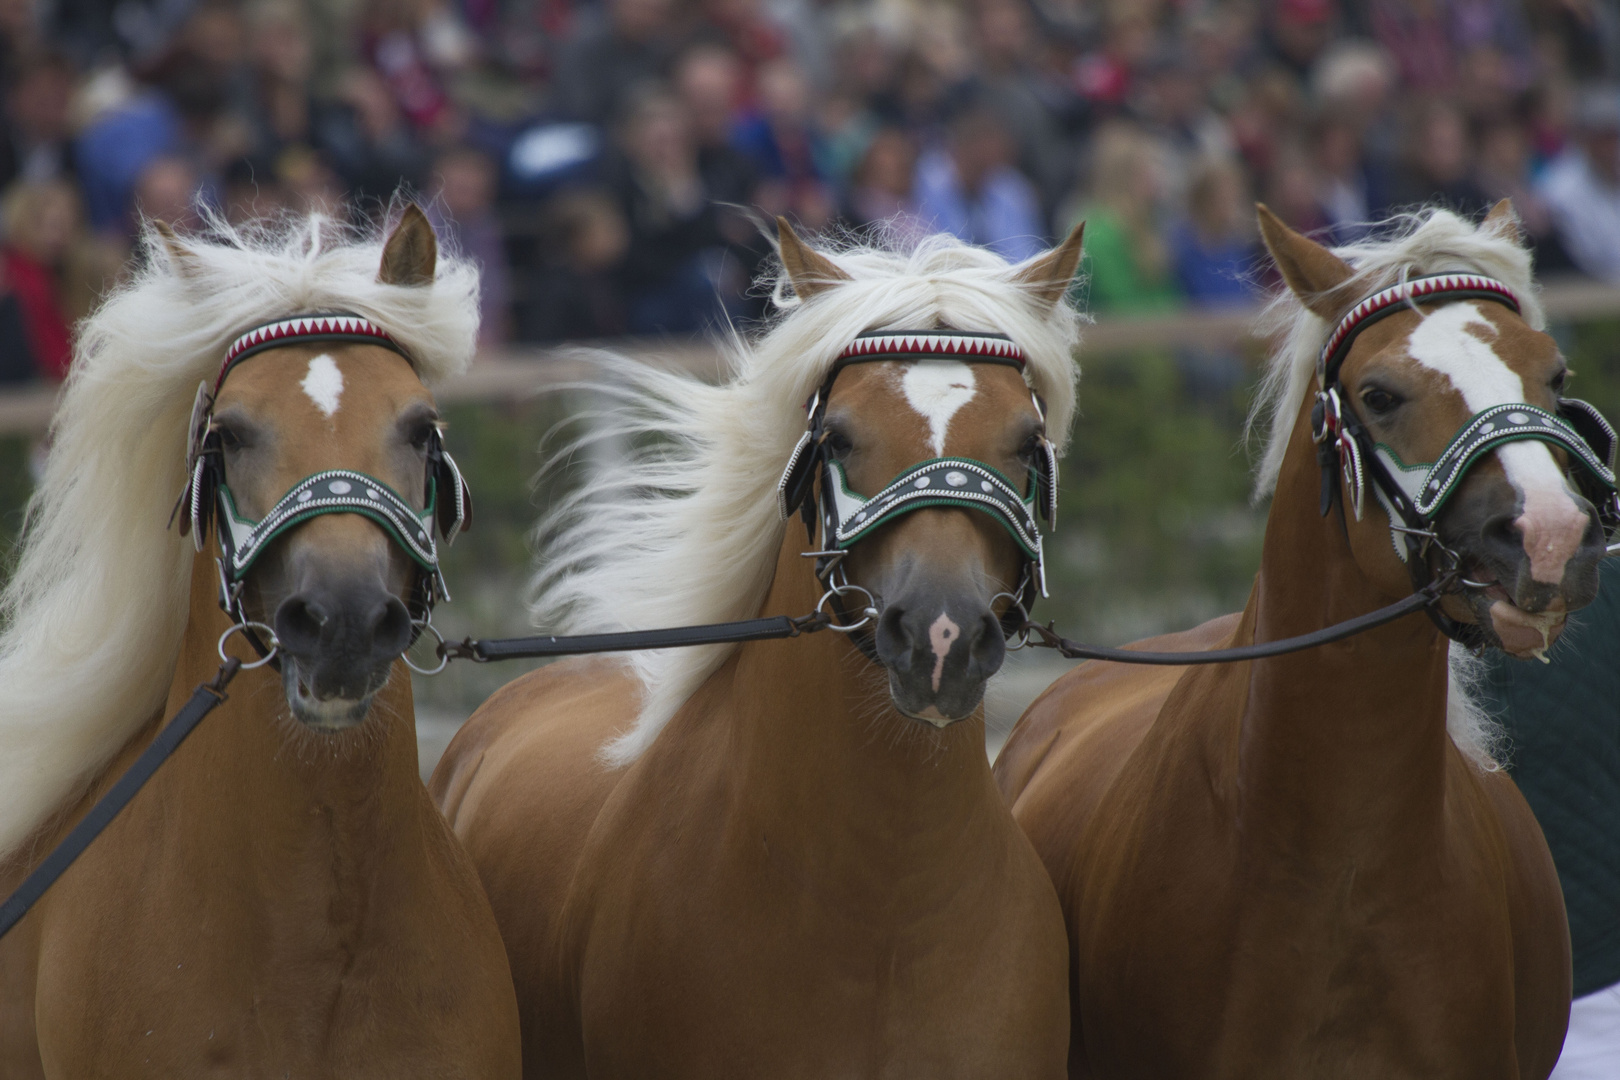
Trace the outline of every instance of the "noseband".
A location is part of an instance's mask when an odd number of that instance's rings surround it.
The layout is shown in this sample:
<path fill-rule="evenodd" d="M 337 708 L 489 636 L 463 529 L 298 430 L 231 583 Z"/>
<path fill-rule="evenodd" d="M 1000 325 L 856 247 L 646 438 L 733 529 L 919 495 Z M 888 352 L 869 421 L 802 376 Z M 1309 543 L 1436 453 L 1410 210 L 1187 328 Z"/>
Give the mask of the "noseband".
<path fill-rule="evenodd" d="M 1518 297 L 1502 282 L 1478 275 L 1458 273 L 1415 278 L 1377 292 L 1360 301 L 1338 323 L 1319 355 L 1317 366 L 1318 394 L 1310 417 L 1322 476 L 1320 511 L 1325 517 L 1339 488 L 1333 473 L 1339 472 L 1355 519 L 1361 521 L 1367 481 L 1389 516 L 1395 550 L 1411 572 L 1415 589 L 1425 588 L 1433 577 L 1427 558 L 1431 549 L 1438 551 L 1450 572 L 1460 571 L 1460 557 L 1440 542 L 1434 525 L 1442 508 L 1457 490 L 1469 469 L 1490 451 L 1512 441 L 1537 440 L 1564 448 L 1581 468 L 1573 476 L 1583 495 L 1593 503 L 1606 532 L 1620 525 L 1620 505 L 1613 468 L 1617 434 L 1596 408 L 1581 400 L 1560 398 L 1556 414 L 1527 403 L 1502 403 L 1470 416 L 1435 462 L 1406 464 L 1390 446 L 1376 442 L 1346 402 L 1339 372 L 1357 336 L 1371 324 L 1417 305 L 1484 299 L 1520 312 Z M 1483 643 L 1483 629 L 1451 620 L 1435 606 L 1428 609 L 1431 618 L 1446 635 L 1472 647 Z"/>
<path fill-rule="evenodd" d="M 447 545 L 472 521 L 471 494 L 436 427 L 430 437 L 424 508 L 420 512 L 390 486 L 367 474 L 345 469 L 324 470 L 301 479 L 259 520 L 242 515 L 225 477 L 221 441 L 213 420 L 213 405 L 228 374 L 238 364 L 259 352 L 288 344 L 327 341 L 373 344 L 392 350 L 410 363 L 409 355 L 381 328 L 356 314 L 323 314 L 281 319 L 244 332 L 229 348 L 214 384 L 200 383 L 190 419 L 187 458 L 188 482 L 176 508 L 182 536 L 190 533 L 200 553 L 211 523 L 218 520 L 220 604 L 263 658 L 273 659 L 274 647 L 259 638 L 242 607 L 243 582 L 252 566 L 272 541 L 314 517 L 334 513 L 359 514 L 377 523 L 420 569 L 407 606 L 417 633 L 430 628 L 432 610 L 437 600 L 450 598 L 440 567 L 435 530 Z"/>
<path fill-rule="evenodd" d="M 798 509 L 813 540 L 817 517 L 821 518 L 821 549 L 810 554 L 817 558 L 816 576 L 834 592 L 855 588 L 841 578 L 840 562 L 854 546 L 884 524 L 913 511 L 931 507 L 968 509 L 989 515 L 1013 537 L 1023 557 L 1025 572 L 1002 623 L 1009 633 L 1018 627 L 1037 597 L 1046 595 L 1039 517 L 1053 525 L 1056 513 L 1057 465 L 1055 449 L 1042 431 L 1039 437 L 1039 451 L 1023 489 L 990 464 L 970 458 L 936 456 L 903 471 L 870 498 L 851 491 L 844 466 L 826 451 L 825 411 L 832 387 L 841 371 L 854 364 L 890 361 L 944 360 L 1009 366 L 1024 372 L 1026 359 L 1021 349 L 1005 335 L 953 330 L 875 331 L 860 334 L 835 360 L 831 370 L 807 405 L 808 425 L 792 454 L 777 488 L 778 510 L 783 521 Z M 1044 424 L 1044 404 L 1032 388 L 1031 398 Z M 821 480 L 819 501 L 809 498 L 817 478 Z"/>

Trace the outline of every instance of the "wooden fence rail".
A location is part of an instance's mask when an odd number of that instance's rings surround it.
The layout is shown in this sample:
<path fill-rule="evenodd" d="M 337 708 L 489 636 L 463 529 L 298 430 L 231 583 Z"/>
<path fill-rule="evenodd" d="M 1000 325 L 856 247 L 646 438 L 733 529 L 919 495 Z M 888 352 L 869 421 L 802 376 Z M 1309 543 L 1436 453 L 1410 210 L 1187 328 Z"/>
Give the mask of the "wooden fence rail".
<path fill-rule="evenodd" d="M 1187 347 L 1216 348 L 1238 346 L 1254 340 L 1259 332 L 1259 308 L 1220 312 L 1196 311 L 1141 317 L 1100 316 L 1084 333 L 1082 352 L 1095 355 L 1119 354 L 1141 350 Z M 481 353 L 467 372 L 436 390 L 440 401 L 516 401 L 550 387 L 589 378 L 593 370 L 588 348 L 573 346 L 504 348 Z M 1547 283 L 1541 296 L 1549 318 L 1562 323 L 1620 316 L 1620 287 L 1581 279 Z M 628 356 L 702 374 L 717 374 L 721 365 L 717 351 L 708 343 L 688 341 L 653 342 L 644 339 L 605 344 Z M 27 387 L 0 392 L 0 435 L 38 435 L 48 428 L 57 393 L 51 387 Z"/>

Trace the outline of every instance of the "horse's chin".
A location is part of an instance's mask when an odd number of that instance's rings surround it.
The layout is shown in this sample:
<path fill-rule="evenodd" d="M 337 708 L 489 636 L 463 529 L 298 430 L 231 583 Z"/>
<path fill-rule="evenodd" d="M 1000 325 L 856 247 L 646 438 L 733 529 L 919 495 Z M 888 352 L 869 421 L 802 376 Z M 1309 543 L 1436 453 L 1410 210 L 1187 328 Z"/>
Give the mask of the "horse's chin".
<path fill-rule="evenodd" d="M 934 728 L 942 730 L 971 717 L 978 707 L 978 701 L 960 712 L 942 710 L 937 703 L 918 704 L 905 702 L 891 687 L 891 702 L 902 715 L 929 725 Z"/>
<path fill-rule="evenodd" d="M 376 691 L 372 689 L 359 698 L 337 696 L 321 697 L 298 675 L 296 664 L 284 662 L 284 683 L 288 704 L 294 718 L 307 729 L 327 734 L 336 734 L 351 730 L 364 722 L 369 712 Z"/>
<path fill-rule="evenodd" d="M 1559 638 L 1566 624 L 1567 610 L 1559 600 L 1555 610 L 1532 612 L 1517 606 L 1501 586 L 1493 584 L 1485 589 L 1472 591 L 1468 598 L 1468 606 L 1477 624 L 1482 628 L 1489 643 L 1518 659 L 1537 659 L 1547 662 L 1547 652 Z"/>

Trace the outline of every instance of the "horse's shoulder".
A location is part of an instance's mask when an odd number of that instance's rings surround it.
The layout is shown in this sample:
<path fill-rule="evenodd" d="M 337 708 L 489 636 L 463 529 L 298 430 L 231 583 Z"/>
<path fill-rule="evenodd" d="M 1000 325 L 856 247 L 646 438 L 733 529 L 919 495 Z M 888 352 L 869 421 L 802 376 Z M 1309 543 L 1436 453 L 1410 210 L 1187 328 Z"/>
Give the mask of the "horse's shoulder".
<path fill-rule="evenodd" d="M 1032 703 L 1016 725 L 996 763 L 996 775 L 1009 802 L 1017 800 L 1029 786 L 1048 775 L 1066 776 L 1077 768 L 1092 772 L 1119 764 L 1139 742 L 1188 668 L 1086 661 L 1058 678 Z M 1235 613 L 1221 616 L 1192 629 L 1145 639 L 1132 645 L 1151 651 L 1203 651 L 1228 644 L 1242 616 Z"/>

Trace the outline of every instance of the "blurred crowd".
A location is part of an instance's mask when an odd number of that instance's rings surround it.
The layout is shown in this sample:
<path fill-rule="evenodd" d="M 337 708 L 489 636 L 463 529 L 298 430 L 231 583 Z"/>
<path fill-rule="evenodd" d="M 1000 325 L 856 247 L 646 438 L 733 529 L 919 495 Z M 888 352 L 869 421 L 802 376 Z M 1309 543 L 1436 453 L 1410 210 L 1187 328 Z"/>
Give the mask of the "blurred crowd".
<path fill-rule="evenodd" d="M 483 265 L 486 343 L 687 332 L 763 310 L 751 279 L 769 250 L 759 225 L 782 213 L 806 229 L 877 229 L 898 242 L 938 228 L 1021 259 L 1085 219 L 1089 309 L 1135 313 L 1250 303 L 1260 282 L 1251 203 L 1260 198 L 1295 227 L 1336 242 L 1355 239 L 1360 223 L 1433 200 L 1471 214 L 1512 195 L 1544 273 L 1576 272 L 1620 283 L 1620 14 L 1614 0 L 0 0 L 0 233 L 0 381 L 62 376 L 73 325 L 123 268 L 141 215 L 193 226 L 203 204 L 234 220 L 283 209 L 374 214 L 401 184 L 428 203 L 440 231 Z"/>

